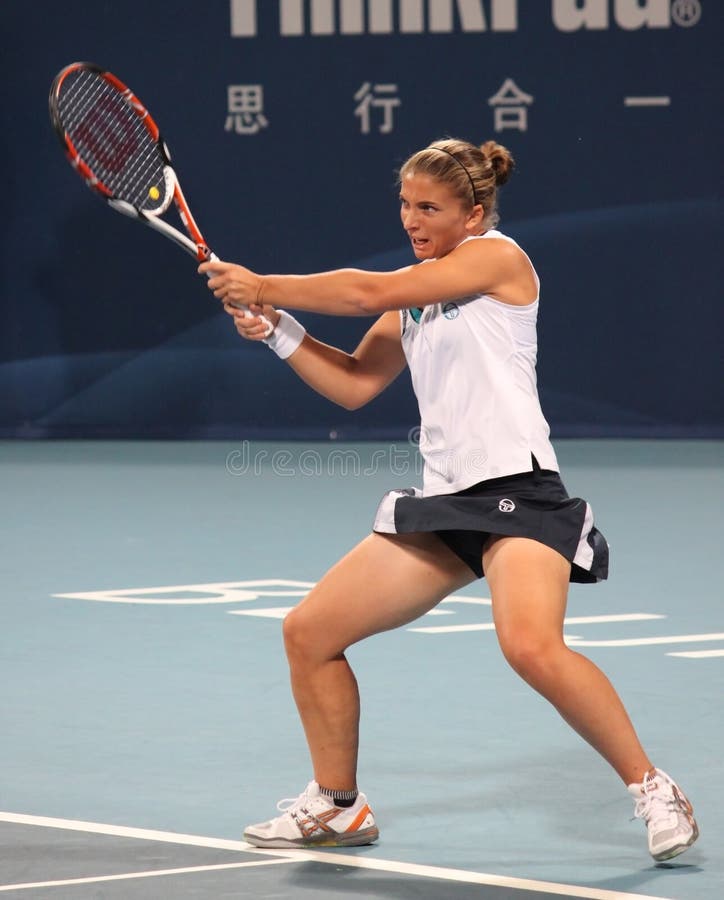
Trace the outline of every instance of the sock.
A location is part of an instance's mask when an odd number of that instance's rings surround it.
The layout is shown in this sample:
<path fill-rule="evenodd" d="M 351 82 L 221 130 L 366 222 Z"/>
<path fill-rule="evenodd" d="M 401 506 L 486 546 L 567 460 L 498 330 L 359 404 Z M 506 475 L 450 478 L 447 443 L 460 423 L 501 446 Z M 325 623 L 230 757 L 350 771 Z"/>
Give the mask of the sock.
<path fill-rule="evenodd" d="M 357 789 L 347 791 L 325 788 L 320 785 L 319 789 L 321 794 L 331 799 L 337 807 L 348 808 L 354 805 L 358 795 Z"/>

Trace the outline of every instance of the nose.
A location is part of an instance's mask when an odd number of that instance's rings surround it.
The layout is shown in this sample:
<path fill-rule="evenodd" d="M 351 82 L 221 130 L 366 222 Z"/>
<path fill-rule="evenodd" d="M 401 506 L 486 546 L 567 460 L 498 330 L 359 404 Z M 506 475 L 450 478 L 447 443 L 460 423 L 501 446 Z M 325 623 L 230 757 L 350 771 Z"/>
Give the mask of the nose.
<path fill-rule="evenodd" d="M 410 232 L 417 227 L 416 217 L 414 212 L 415 211 L 409 208 L 401 211 L 402 224 L 405 231 Z"/>

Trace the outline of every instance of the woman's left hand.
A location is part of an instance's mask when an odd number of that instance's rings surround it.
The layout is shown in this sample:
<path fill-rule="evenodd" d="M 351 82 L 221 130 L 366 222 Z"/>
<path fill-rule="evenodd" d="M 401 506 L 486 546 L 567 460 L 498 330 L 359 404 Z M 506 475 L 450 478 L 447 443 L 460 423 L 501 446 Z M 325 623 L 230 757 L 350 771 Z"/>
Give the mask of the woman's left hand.
<path fill-rule="evenodd" d="M 238 334 L 248 340 L 259 341 L 265 340 L 278 323 L 280 318 L 279 312 L 270 306 L 260 306 L 253 304 L 247 308 L 241 309 L 225 302 L 224 311 L 232 317 Z"/>

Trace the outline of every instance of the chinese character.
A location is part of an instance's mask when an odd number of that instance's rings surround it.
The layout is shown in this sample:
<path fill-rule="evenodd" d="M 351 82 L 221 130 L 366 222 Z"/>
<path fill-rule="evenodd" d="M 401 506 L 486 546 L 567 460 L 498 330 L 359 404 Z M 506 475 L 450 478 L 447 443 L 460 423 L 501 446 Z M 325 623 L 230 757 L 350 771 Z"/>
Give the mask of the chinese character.
<path fill-rule="evenodd" d="M 229 85 L 227 89 L 228 107 L 228 113 L 225 124 L 225 131 L 233 131 L 238 134 L 257 134 L 260 129 L 269 126 L 263 111 L 263 85 Z"/>
<path fill-rule="evenodd" d="M 497 93 L 488 99 L 488 104 L 494 107 L 494 128 L 497 133 L 507 128 L 516 129 L 523 132 L 527 131 L 527 106 L 533 103 L 534 98 L 520 90 L 512 79 L 507 78 Z"/>
<path fill-rule="evenodd" d="M 360 118 L 362 133 L 366 134 L 370 133 L 371 108 L 382 108 L 382 122 L 377 130 L 381 133 L 390 133 L 393 128 L 393 109 L 401 104 L 399 97 L 393 96 L 399 88 L 394 84 L 372 84 L 366 81 L 354 95 L 354 99 L 359 102 L 353 113 Z"/>

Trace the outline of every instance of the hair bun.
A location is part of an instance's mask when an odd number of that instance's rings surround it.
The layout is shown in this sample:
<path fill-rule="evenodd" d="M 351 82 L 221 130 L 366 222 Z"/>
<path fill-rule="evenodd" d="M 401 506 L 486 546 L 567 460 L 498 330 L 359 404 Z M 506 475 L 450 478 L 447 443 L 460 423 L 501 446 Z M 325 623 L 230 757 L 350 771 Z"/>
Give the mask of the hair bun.
<path fill-rule="evenodd" d="M 489 140 L 480 146 L 480 150 L 483 155 L 491 164 L 495 173 L 496 183 L 497 187 L 507 182 L 515 167 L 515 161 L 510 151 L 505 147 L 492 140 Z"/>

